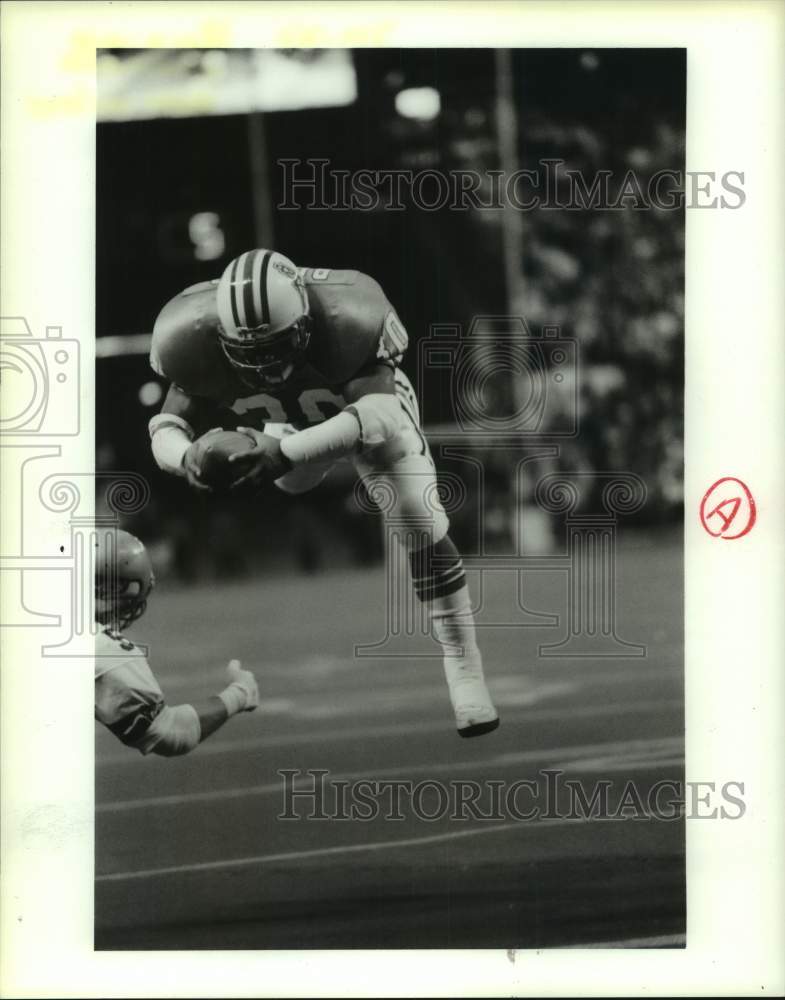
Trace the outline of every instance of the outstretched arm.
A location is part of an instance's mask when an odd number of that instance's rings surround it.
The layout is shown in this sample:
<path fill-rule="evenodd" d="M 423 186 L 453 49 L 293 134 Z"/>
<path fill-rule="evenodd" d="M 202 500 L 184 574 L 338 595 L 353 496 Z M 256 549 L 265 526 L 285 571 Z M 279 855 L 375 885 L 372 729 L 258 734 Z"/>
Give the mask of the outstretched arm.
<path fill-rule="evenodd" d="M 252 711 L 257 707 L 259 698 L 256 682 L 252 673 L 241 668 L 239 661 L 233 659 L 226 668 L 231 683 L 218 694 L 200 703 L 175 706 L 165 706 L 153 721 L 142 739 L 135 744 L 143 753 L 153 753 L 163 756 L 176 756 L 188 753 L 226 723 L 228 719 L 242 711 Z"/>
<path fill-rule="evenodd" d="M 255 441 L 255 448 L 233 456 L 229 459 L 243 473 L 234 484 L 238 487 L 260 486 L 283 475 L 292 468 L 312 462 L 335 461 L 348 455 L 359 454 L 382 445 L 394 436 L 406 419 L 395 392 L 394 371 L 390 364 L 378 363 L 344 384 L 343 395 L 349 402 L 341 413 L 316 425 L 286 436 L 280 441 L 251 428 L 237 427 Z"/>
<path fill-rule="evenodd" d="M 389 364 L 377 364 L 354 377 L 343 386 L 343 394 L 349 403 L 341 413 L 313 427 L 307 428 L 282 440 L 281 449 L 293 466 L 307 462 L 334 459 L 365 451 L 382 444 L 396 433 L 403 418 L 403 413 L 395 393 L 394 370 Z"/>

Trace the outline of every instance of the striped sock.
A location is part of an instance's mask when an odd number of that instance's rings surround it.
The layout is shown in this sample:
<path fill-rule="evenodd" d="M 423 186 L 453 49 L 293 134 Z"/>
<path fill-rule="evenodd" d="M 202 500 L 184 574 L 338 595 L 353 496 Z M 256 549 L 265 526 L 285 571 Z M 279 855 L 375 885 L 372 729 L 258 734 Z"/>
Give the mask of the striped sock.
<path fill-rule="evenodd" d="M 465 573 L 460 555 L 451 540 L 447 536 L 439 542 L 411 553 L 410 558 L 413 585 L 418 598 L 424 603 L 448 597 L 466 586 Z"/>
<path fill-rule="evenodd" d="M 498 726 L 498 717 L 485 684 L 481 654 L 476 641 L 475 627 L 468 588 L 461 558 L 448 536 L 441 541 L 411 554 L 410 558 L 414 588 L 427 611 L 434 635 L 442 647 L 445 674 L 459 732 L 463 735 L 477 735 Z"/>

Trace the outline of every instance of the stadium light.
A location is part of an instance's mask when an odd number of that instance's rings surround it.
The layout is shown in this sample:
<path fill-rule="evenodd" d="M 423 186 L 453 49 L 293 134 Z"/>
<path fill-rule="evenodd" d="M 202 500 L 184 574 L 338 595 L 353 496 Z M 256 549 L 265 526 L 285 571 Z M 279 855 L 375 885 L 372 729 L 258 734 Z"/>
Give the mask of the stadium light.
<path fill-rule="evenodd" d="M 141 386 L 138 393 L 139 400 L 143 406 L 148 407 L 154 406 L 162 400 L 163 392 L 162 386 L 158 382 L 152 381 L 148 381 Z"/>
<path fill-rule="evenodd" d="M 406 88 L 395 95 L 395 106 L 397 113 L 403 117 L 423 121 L 430 121 L 438 117 L 441 110 L 441 99 L 438 91 L 430 87 Z"/>

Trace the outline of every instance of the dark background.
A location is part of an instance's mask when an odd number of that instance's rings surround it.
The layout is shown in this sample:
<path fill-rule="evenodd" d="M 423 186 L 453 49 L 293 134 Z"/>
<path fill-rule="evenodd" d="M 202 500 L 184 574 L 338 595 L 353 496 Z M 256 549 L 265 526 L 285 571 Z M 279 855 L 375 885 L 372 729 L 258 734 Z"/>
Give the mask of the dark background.
<path fill-rule="evenodd" d="M 684 167 L 686 53 L 661 50 L 523 50 L 512 53 L 512 101 L 518 148 L 507 152 L 497 120 L 498 56 L 491 51 L 353 51 L 358 98 L 346 107 L 98 124 L 97 439 L 99 467 L 141 471 L 151 481 L 151 504 L 127 525 L 149 544 L 160 584 L 130 638 L 148 645 L 153 668 L 172 704 L 214 693 L 228 657 L 238 657 L 260 680 L 260 707 L 234 720 L 192 755 L 176 760 L 140 759 L 99 727 L 96 751 L 96 947 L 100 949 L 236 948 L 683 947 L 686 926 L 685 823 L 643 818 L 561 824 L 506 822 L 489 834 L 485 821 L 280 822 L 280 769 L 327 768 L 335 776 L 532 781 L 548 766 L 584 783 L 610 780 L 616 798 L 629 780 L 643 798 L 657 780 L 683 781 L 684 690 L 682 573 L 683 211 L 543 209 L 522 214 L 520 253 L 504 254 L 509 212 L 477 211 L 280 212 L 281 158 L 327 158 L 334 169 L 497 170 L 511 158 L 529 170 L 548 157 L 589 176 L 609 169 L 618 182 L 632 168 L 642 188 L 656 170 Z M 481 741 L 456 738 L 440 660 L 418 635 L 398 634 L 392 647 L 376 645 L 390 626 L 380 518 L 359 512 L 348 477 L 333 474 L 321 488 L 299 499 L 271 493 L 252 504 L 204 498 L 153 465 L 146 421 L 160 406 L 160 388 L 146 361 L 146 337 L 162 304 L 190 283 L 218 276 L 232 256 L 268 242 L 303 265 L 364 269 L 380 281 L 407 327 L 412 345 L 403 366 L 416 379 L 417 346 L 434 322 L 469 324 L 478 313 L 522 313 L 534 334 L 552 324 L 577 342 L 580 355 L 580 430 L 546 471 L 635 472 L 647 483 L 648 501 L 637 515 L 620 518 L 612 570 L 616 637 L 645 647 L 646 656 L 546 656 L 540 649 L 566 636 L 573 595 L 562 571 L 487 572 L 482 589 L 470 570 L 486 676 L 503 724 Z M 560 554 L 565 536 L 534 504 L 534 476 L 523 497 L 514 497 L 516 453 L 477 449 L 490 486 L 482 519 L 471 488 L 450 529 L 465 555 L 475 552 L 481 530 L 486 552 L 518 552 L 521 506 L 524 546 Z M 147 87 L 151 63 L 164 75 L 180 59 L 190 75 L 232 57 L 117 50 L 115 60 L 142 60 L 134 87 Z M 469 475 L 454 461 L 446 471 L 439 448 L 454 417 L 447 399 L 418 384 L 427 430 L 442 471 Z M 394 95 L 416 85 L 439 90 L 442 113 L 429 121 L 400 117 Z M 200 261 L 188 228 L 196 213 L 217 214 L 225 247 L 214 260 Z M 520 625 L 522 605 L 554 620 Z M 359 656 L 356 644 L 372 645 L 377 655 Z"/>
<path fill-rule="evenodd" d="M 346 107 L 264 113 L 264 170 L 269 180 L 268 212 L 275 246 L 299 265 L 362 269 L 379 280 L 409 331 L 410 349 L 404 367 L 415 381 L 416 342 L 437 322 L 469 324 L 474 314 L 507 312 L 501 211 L 423 211 L 408 203 L 404 211 L 281 211 L 274 208 L 283 199 L 281 159 L 329 159 L 331 169 L 499 170 L 494 53 L 489 50 L 355 50 L 358 100 Z M 630 470 L 645 479 L 650 494 L 636 524 L 668 524 L 681 515 L 683 354 L 683 212 L 626 208 L 613 211 L 544 209 L 522 213 L 523 300 L 512 303 L 533 330 L 553 324 L 578 341 L 581 364 L 581 434 L 561 449 L 561 467 L 584 470 Z M 161 305 L 190 283 L 218 276 L 231 258 L 258 243 L 247 114 L 99 123 L 97 130 L 97 337 L 149 333 Z M 146 423 L 161 405 L 145 352 L 99 358 L 97 378 L 97 454 L 100 467 L 141 471 L 153 484 L 153 503 L 130 527 L 166 548 L 166 559 L 181 577 L 258 569 L 295 558 L 307 570 L 331 559 L 373 558 L 381 552 L 378 532 L 347 498 L 348 481 L 334 476 L 314 495 L 295 500 L 267 497 L 262 508 L 270 518 L 295 519 L 300 547 L 281 549 L 260 530 L 259 505 L 201 501 L 155 467 L 148 449 Z M 519 167 L 534 169 L 542 159 L 557 158 L 588 176 L 610 169 L 616 184 L 633 168 L 642 188 L 657 169 L 684 169 L 686 60 L 684 50 L 516 50 L 512 57 Z M 393 103 L 399 89 L 432 86 L 441 94 L 441 114 L 430 123 L 402 118 Z M 188 221 L 203 211 L 216 213 L 226 249 L 218 258 L 199 261 Z M 216 548 L 199 567 L 176 541 L 196 529 L 216 535 Z M 506 470 L 498 472 L 498 547 L 508 543 Z M 450 406 L 428 399 L 426 425 L 451 423 Z M 251 538 L 260 548 L 249 562 Z"/>

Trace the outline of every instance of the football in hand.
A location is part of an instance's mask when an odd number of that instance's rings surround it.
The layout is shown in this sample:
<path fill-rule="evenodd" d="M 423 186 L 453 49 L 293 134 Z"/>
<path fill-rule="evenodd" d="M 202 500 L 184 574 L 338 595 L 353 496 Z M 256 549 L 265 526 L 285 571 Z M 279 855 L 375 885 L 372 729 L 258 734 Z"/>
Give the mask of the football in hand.
<path fill-rule="evenodd" d="M 246 434 L 231 430 L 220 430 L 207 433 L 194 442 L 194 462 L 199 471 L 201 482 L 215 491 L 226 491 L 231 487 L 234 481 L 242 472 L 228 460 L 232 455 L 251 450 L 254 446 L 253 440 Z"/>

